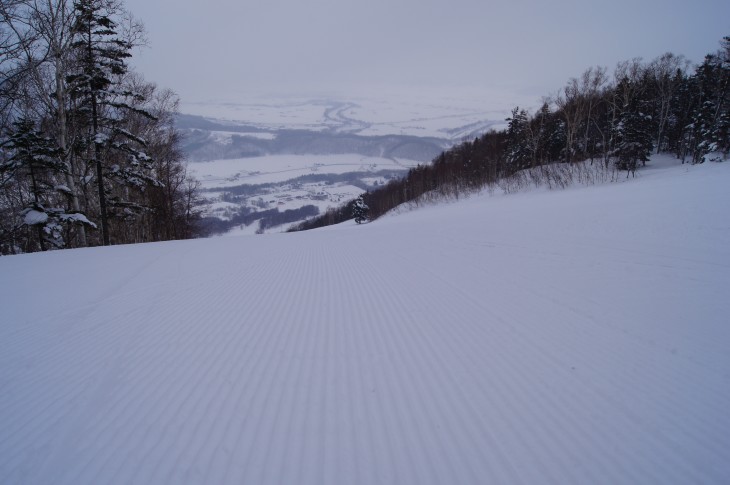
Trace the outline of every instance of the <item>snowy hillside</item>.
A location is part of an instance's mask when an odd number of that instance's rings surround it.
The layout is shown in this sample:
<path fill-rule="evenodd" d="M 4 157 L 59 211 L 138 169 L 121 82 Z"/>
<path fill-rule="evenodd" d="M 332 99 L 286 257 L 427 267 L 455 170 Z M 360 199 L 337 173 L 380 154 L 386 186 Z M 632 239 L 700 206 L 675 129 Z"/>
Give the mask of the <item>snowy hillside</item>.
<path fill-rule="evenodd" d="M 730 482 L 730 298 L 730 163 L 648 168 L 635 179 L 603 186 L 502 196 L 483 196 L 391 216 L 363 226 L 347 224 L 310 232 L 75 250 L 0 258 L 0 484 L 376 484 L 593 483 L 722 484 Z"/>

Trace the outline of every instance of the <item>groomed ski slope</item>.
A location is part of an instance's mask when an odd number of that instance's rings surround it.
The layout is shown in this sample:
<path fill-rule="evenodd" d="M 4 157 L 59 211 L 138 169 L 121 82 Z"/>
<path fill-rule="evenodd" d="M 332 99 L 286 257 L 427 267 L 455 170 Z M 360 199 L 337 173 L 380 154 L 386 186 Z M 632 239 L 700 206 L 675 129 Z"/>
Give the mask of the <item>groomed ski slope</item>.
<path fill-rule="evenodd" d="M 77 250 L 0 258 L 0 484 L 653 484 L 730 484 L 730 163 L 698 166 L 648 167 L 637 178 L 602 186 L 491 197 L 486 195 L 387 217 L 362 227 L 349 224 L 312 232 Z"/>

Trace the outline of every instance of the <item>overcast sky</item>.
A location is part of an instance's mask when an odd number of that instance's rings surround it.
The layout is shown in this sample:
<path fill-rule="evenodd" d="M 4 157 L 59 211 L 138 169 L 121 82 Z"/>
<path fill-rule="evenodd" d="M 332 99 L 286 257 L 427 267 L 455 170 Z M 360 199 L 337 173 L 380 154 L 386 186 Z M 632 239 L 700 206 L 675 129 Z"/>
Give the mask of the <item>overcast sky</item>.
<path fill-rule="evenodd" d="M 126 0 L 127 8 L 147 26 L 151 46 L 135 56 L 132 64 L 150 80 L 176 91 L 187 102 L 263 94 L 356 96 L 381 90 L 439 90 L 445 93 L 473 90 L 505 90 L 537 98 L 553 92 L 591 65 L 615 66 L 618 61 L 636 57 L 651 59 L 667 51 L 684 55 L 694 62 L 700 62 L 705 54 L 718 49 L 720 38 L 730 34 L 730 0 L 717 0 L 343 0 Z"/>

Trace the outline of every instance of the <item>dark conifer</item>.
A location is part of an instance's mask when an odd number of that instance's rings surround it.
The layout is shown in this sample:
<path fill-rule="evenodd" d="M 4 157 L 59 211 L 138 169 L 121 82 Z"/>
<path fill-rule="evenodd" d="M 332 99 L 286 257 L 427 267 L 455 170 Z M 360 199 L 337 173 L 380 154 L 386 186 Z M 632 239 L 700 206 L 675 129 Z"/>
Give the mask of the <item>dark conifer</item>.
<path fill-rule="evenodd" d="M 0 163 L 0 179 L 3 183 L 13 178 L 27 178 L 29 182 L 30 199 L 20 214 L 23 218 L 23 225 L 35 227 L 40 250 L 64 247 L 63 228 L 69 224 L 82 224 L 95 227 L 82 213 L 66 212 L 64 207 L 58 207 L 59 195 L 69 195 L 70 189 L 61 183 L 62 178 L 68 171 L 68 167 L 61 157 L 61 152 L 50 139 L 45 137 L 37 130 L 33 121 L 27 118 L 23 118 L 14 123 L 14 128 L 3 147 L 11 154 L 8 159 Z"/>
<path fill-rule="evenodd" d="M 143 189 L 145 185 L 158 183 L 151 173 L 151 158 L 144 153 L 145 141 L 122 127 L 125 115 L 135 113 L 152 117 L 143 110 L 135 107 L 134 103 L 142 100 L 140 95 L 124 89 L 121 82 L 122 76 L 127 73 L 126 60 L 131 57 L 132 44 L 120 38 L 116 30 L 117 26 L 112 17 L 116 13 L 102 0 L 77 0 L 74 4 L 77 17 L 73 30 L 75 38 L 73 44 L 78 60 L 78 71 L 68 77 L 71 93 L 78 102 L 81 121 L 89 128 L 88 161 L 94 166 L 98 191 L 103 245 L 110 245 L 109 222 L 110 209 L 119 209 L 126 214 L 141 210 L 138 205 L 126 201 L 119 195 L 112 195 L 113 184 L 130 186 Z"/>
<path fill-rule="evenodd" d="M 362 194 L 355 201 L 353 207 L 352 215 L 354 218 L 356 223 L 360 224 L 366 221 L 368 217 L 369 209 L 367 205 L 364 201 Z"/>

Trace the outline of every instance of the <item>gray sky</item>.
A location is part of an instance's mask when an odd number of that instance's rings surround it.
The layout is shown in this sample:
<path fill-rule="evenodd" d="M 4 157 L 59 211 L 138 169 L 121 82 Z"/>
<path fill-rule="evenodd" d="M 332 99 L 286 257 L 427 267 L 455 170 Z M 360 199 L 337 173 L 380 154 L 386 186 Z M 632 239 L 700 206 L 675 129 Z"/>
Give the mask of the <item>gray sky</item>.
<path fill-rule="evenodd" d="M 538 98 L 558 90 L 567 80 L 593 65 L 604 65 L 612 69 L 618 61 L 639 57 L 649 60 L 669 50 L 698 63 L 706 53 L 716 50 L 723 35 L 730 35 L 730 0 L 499 0 L 256 0 L 125 0 L 129 10 L 146 24 L 151 47 L 135 55 L 133 63 L 149 80 L 173 89 L 187 102 L 263 94 L 355 96 L 384 89 L 440 90 L 446 93 L 467 89 L 503 89 Z"/>

